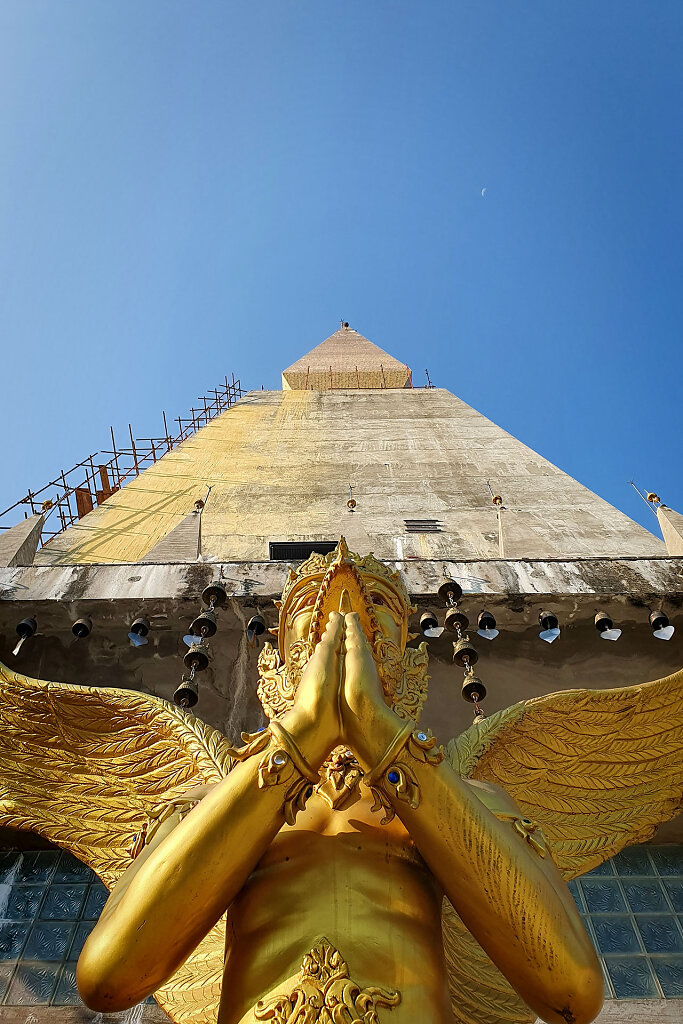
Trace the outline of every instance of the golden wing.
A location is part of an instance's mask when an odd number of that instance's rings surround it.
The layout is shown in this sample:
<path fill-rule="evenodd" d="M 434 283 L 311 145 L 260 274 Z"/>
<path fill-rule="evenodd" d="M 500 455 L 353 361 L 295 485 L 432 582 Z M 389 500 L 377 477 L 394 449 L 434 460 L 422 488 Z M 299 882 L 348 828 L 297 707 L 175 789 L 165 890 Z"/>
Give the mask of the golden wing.
<path fill-rule="evenodd" d="M 191 786 L 219 782 L 231 768 L 228 741 L 216 730 L 159 698 L 125 690 L 100 689 L 34 680 L 15 673 L 0 664 L 0 825 L 35 831 L 88 863 L 110 889 L 132 860 L 133 847 L 159 805 L 180 795 Z M 210 1024 L 216 1020 L 223 967 L 225 917 L 210 932 L 156 998 L 175 1021 Z"/>
<path fill-rule="evenodd" d="M 499 784 L 543 830 L 555 861 L 566 880 L 592 869 L 628 845 L 645 841 L 653 836 L 658 826 L 683 808 L 683 670 L 663 679 L 635 686 L 604 690 L 570 690 L 532 699 L 501 712 L 471 728 L 449 746 L 449 758 L 461 775 Z"/>
<path fill-rule="evenodd" d="M 456 1024 L 532 1024 L 538 1017 L 520 998 L 467 929 L 448 900 L 444 899 L 442 909 L 442 932 L 452 1010 Z"/>
<path fill-rule="evenodd" d="M 542 827 L 554 860 L 567 880 L 591 869 L 627 845 L 651 839 L 658 825 L 683 809 L 683 671 L 661 680 L 636 686 L 607 690 L 571 690 L 548 695 L 514 705 L 475 725 L 449 744 L 446 755 L 459 775 L 500 784 L 528 816 Z M 448 901 L 444 901 L 442 927 L 454 1016 L 459 1024 L 499 1024 L 518 1021 L 530 1024 L 536 1019 L 464 926 Z"/>

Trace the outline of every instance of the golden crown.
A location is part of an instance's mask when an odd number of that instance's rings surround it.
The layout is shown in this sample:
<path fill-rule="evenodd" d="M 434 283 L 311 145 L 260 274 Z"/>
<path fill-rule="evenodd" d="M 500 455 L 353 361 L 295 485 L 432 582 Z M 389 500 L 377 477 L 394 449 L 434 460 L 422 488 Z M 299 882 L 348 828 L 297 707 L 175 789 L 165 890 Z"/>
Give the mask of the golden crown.
<path fill-rule="evenodd" d="M 326 554 L 313 553 L 295 569 L 290 569 L 283 589 L 280 607 L 284 608 L 292 591 L 305 579 L 318 576 L 322 578 L 334 564 L 353 563 L 363 576 L 380 579 L 390 586 L 400 598 L 408 610 L 410 610 L 410 598 L 401 573 L 392 569 L 374 557 L 373 553 L 362 556 L 349 550 L 345 538 L 342 536 L 334 550 Z"/>

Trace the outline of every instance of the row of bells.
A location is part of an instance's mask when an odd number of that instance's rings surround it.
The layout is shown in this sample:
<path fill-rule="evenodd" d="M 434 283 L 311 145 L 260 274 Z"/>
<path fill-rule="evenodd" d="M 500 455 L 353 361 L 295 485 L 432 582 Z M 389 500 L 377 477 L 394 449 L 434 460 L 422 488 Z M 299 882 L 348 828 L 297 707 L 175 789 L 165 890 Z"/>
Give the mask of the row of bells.
<path fill-rule="evenodd" d="M 213 582 L 202 590 L 202 600 L 207 607 L 203 608 L 190 624 L 189 633 L 190 641 L 183 659 L 184 664 L 189 671 L 189 675 L 183 675 L 181 683 L 173 695 L 174 703 L 187 711 L 198 703 L 198 686 L 195 678 L 196 673 L 204 671 L 209 666 L 210 652 L 208 640 L 216 634 L 218 628 L 215 609 L 225 604 L 227 600 L 227 592 L 221 583 Z"/>

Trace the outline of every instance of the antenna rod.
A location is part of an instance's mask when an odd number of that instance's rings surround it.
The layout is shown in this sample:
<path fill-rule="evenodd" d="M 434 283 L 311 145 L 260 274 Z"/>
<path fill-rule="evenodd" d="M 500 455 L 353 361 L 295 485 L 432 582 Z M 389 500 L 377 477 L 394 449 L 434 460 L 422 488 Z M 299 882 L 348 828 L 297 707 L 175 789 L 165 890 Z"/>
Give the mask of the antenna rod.
<path fill-rule="evenodd" d="M 633 479 L 627 482 L 631 485 L 648 507 L 657 519 L 657 514 L 651 503 L 647 499 L 639 489 L 635 483 Z"/>

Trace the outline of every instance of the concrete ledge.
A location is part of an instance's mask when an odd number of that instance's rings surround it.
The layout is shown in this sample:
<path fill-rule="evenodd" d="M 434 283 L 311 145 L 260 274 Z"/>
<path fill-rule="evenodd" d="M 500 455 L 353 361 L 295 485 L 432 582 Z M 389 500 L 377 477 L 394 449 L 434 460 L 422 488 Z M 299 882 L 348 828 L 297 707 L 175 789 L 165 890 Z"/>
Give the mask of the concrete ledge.
<path fill-rule="evenodd" d="M 683 999 L 653 1000 L 610 1000 L 605 1001 L 602 1011 L 596 1019 L 595 1024 L 679 1024 L 683 1019 Z M 540 1020 L 536 1024 L 544 1024 Z"/>
<path fill-rule="evenodd" d="M 411 559 L 385 562 L 404 574 L 410 593 L 416 597 L 434 595 L 445 576 L 458 579 L 465 594 L 510 595 L 592 595 L 642 597 L 683 595 L 683 557 L 549 560 L 491 560 L 453 561 Z M 64 566 L 33 566 L 21 568 L 0 568 L 0 601 L 88 600 L 181 598 L 194 594 L 211 580 L 220 578 L 232 596 L 273 598 L 280 594 L 291 563 L 265 561 L 261 562 L 196 562 L 188 564 L 95 564 Z"/>

